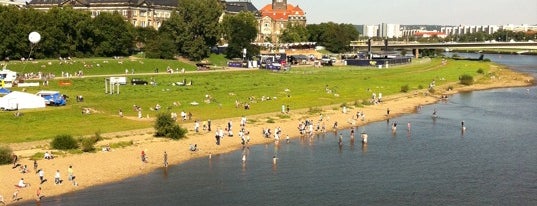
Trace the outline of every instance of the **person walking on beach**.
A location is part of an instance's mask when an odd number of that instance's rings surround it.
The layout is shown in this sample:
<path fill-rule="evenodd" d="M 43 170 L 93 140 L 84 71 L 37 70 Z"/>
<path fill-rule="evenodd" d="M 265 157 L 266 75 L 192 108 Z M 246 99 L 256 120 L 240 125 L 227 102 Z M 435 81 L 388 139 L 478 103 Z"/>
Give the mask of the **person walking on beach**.
<path fill-rule="evenodd" d="M 147 162 L 146 157 L 145 151 L 143 149 L 141 152 L 141 159 L 143 163 L 146 163 Z"/>
<path fill-rule="evenodd" d="M 197 134 L 199 131 L 199 124 L 198 120 L 196 120 L 194 126 L 195 124 L 194 129 Z"/>
<path fill-rule="evenodd" d="M 164 167 L 168 167 L 168 157 L 166 151 L 164 151 L 164 158 L 163 156 L 164 162 Z"/>
<path fill-rule="evenodd" d="M 211 129 L 211 122 L 210 118 L 207 122 L 207 127 L 209 128 L 207 128 L 210 133 Z"/>
<path fill-rule="evenodd" d="M 47 180 L 45 179 L 44 178 L 44 170 L 42 169 L 40 169 L 38 173 L 40 180 L 40 184 L 42 184 Z"/>
<path fill-rule="evenodd" d="M 37 171 L 38 165 L 37 160 L 34 160 L 34 164 L 33 162 L 34 167 L 34 171 Z"/>
<path fill-rule="evenodd" d="M 74 179 L 72 166 L 70 165 L 68 168 L 68 179 L 69 181 L 73 181 Z"/>
<path fill-rule="evenodd" d="M 216 145 L 220 145 L 220 136 L 218 131 L 215 132 Z"/>
<path fill-rule="evenodd" d="M 78 185 L 75 180 L 74 171 L 71 164 L 70 166 L 69 164 L 68 173 L 68 179 L 70 182 L 71 180 L 74 186 L 78 186 Z"/>
<path fill-rule="evenodd" d="M 55 177 L 55 184 L 57 185 L 62 183 L 61 176 L 60 177 L 60 172 L 61 171 L 57 170 L 54 177 Z"/>
<path fill-rule="evenodd" d="M 36 192 L 36 196 L 37 196 L 36 200 L 39 202 L 41 199 L 45 197 L 46 196 L 42 195 L 42 191 L 41 187 L 39 187 Z"/>

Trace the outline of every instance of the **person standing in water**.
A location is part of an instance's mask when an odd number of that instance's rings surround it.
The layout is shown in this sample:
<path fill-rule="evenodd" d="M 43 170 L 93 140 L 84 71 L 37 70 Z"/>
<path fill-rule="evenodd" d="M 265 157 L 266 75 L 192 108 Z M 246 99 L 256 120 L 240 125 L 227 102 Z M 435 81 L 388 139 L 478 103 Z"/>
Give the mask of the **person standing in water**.
<path fill-rule="evenodd" d="M 164 167 L 168 167 L 168 156 L 165 150 L 164 152 L 163 158 L 164 160 Z"/>

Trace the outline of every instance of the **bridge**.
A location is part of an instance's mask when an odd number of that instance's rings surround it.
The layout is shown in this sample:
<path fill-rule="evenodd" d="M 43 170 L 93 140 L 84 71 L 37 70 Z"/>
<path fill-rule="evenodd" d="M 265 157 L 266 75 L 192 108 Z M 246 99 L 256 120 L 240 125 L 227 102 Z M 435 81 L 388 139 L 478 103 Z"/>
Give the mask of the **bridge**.
<path fill-rule="evenodd" d="M 390 49 L 412 49 L 417 57 L 420 49 L 446 49 L 450 50 L 455 49 L 462 49 L 466 48 L 481 49 L 487 48 L 494 49 L 506 49 L 529 50 L 537 50 L 537 42 L 532 41 L 522 42 L 513 42 L 515 41 L 507 42 L 456 42 L 434 43 L 401 42 L 399 41 L 389 42 L 379 41 L 372 41 L 370 45 L 371 49 L 382 49 L 386 50 Z M 369 49 L 368 42 L 358 41 L 352 41 L 350 45 L 354 50 Z"/>

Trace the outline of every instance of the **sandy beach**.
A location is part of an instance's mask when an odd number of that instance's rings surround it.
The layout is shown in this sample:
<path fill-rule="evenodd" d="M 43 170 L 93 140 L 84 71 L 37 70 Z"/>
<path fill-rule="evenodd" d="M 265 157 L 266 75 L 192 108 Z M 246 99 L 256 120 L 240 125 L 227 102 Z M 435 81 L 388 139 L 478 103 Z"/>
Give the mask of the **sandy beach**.
<path fill-rule="evenodd" d="M 105 140 L 97 143 L 98 151 L 94 153 L 72 154 L 61 154 L 50 160 L 37 160 L 38 168 L 43 170 L 46 181 L 40 184 L 40 179 L 34 168 L 34 163 L 28 158 L 36 153 L 47 151 L 48 141 L 13 144 L 9 145 L 19 157 L 19 164 L 28 166 L 29 172 L 22 174 L 18 168 L 12 169 L 13 164 L 0 166 L 0 193 L 8 205 L 15 203 L 11 198 L 13 193 L 18 190 L 19 201 L 36 201 L 36 192 L 41 186 L 43 196 L 55 196 L 83 189 L 92 186 L 121 181 L 127 178 L 145 174 L 158 169 L 163 169 L 163 156 L 166 151 L 169 164 L 178 164 L 196 158 L 207 158 L 211 156 L 229 152 L 242 148 L 241 141 L 237 134 L 241 117 L 225 119 L 212 120 L 212 132 L 202 130 L 198 133 L 194 132 L 194 122 L 178 122 L 181 126 L 189 130 L 187 137 L 179 141 L 153 137 L 154 129 L 150 128 L 138 130 L 103 134 Z M 434 95 L 426 94 L 426 90 L 388 96 L 379 104 L 355 108 L 347 108 L 347 112 L 343 113 L 339 105 L 327 105 L 322 108 L 323 120 L 328 131 L 333 131 L 332 126 L 337 120 L 339 129 L 358 127 L 365 124 L 415 112 L 417 106 L 436 103 L 442 95 L 449 95 L 460 92 L 509 87 L 519 87 L 531 85 L 533 81 L 533 77 L 491 65 L 491 70 L 497 75 L 493 78 L 485 77 L 472 86 L 463 86 L 456 83 L 447 84 L 434 89 L 438 91 Z M 288 136 L 295 138 L 300 136 L 298 128 L 299 122 L 309 119 L 315 122 L 319 120 L 320 113 L 309 114 L 308 109 L 292 110 L 287 114 L 291 117 L 282 119 L 277 116 L 281 113 L 281 108 L 273 108 L 276 112 L 245 117 L 255 122 L 246 125 L 251 139 L 248 145 L 269 144 L 275 142 L 274 138 L 263 138 L 262 133 L 263 128 L 269 128 L 273 131 L 279 127 L 282 131 L 282 138 Z M 219 128 L 225 128 L 228 121 L 232 121 L 235 136 L 223 138 L 220 145 L 215 144 L 215 130 Z M 134 145 L 105 152 L 99 150 L 107 143 L 133 141 Z M 72 166 L 77 186 L 68 180 L 68 166 Z M 62 184 L 56 185 L 54 181 L 55 170 L 60 170 Z M 21 178 L 32 185 L 26 188 L 19 188 L 15 187 Z M 140 156 L 142 151 L 146 152 L 148 159 L 147 163 L 142 162 Z M 363 112 L 365 116 L 365 121 L 356 118 L 356 112 Z M 197 144 L 198 150 L 193 152 L 188 149 L 190 144 Z M 275 123 L 266 123 L 269 118 L 274 119 Z M 387 117 L 387 108 L 391 111 Z M 449 86 L 454 88 L 447 92 Z"/>

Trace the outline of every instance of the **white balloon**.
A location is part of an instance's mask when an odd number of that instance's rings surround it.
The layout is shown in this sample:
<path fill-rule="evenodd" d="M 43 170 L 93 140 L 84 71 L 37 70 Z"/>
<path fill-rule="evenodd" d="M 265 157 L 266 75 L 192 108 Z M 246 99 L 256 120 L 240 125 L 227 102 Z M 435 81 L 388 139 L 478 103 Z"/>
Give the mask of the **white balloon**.
<path fill-rule="evenodd" d="M 29 37 L 28 37 L 30 42 L 36 44 L 34 43 L 38 43 L 41 39 L 41 35 L 37 32 L 33 31 L 35 32 L 31 32 L 29 35 Z"/>

